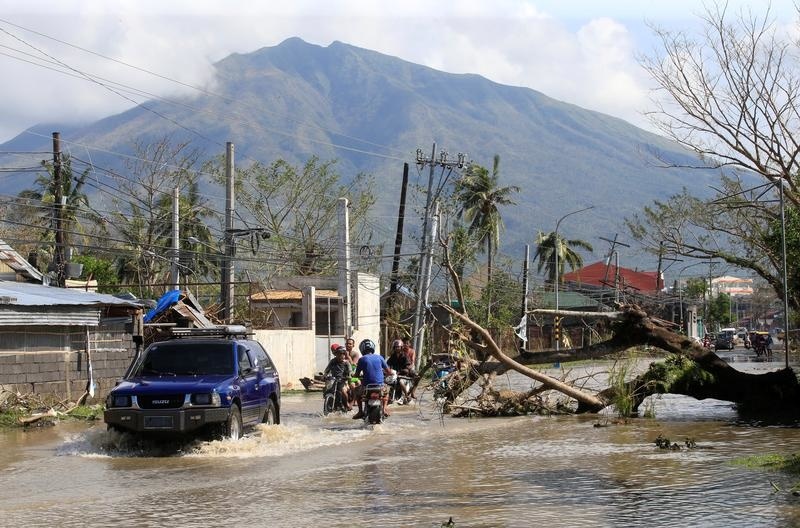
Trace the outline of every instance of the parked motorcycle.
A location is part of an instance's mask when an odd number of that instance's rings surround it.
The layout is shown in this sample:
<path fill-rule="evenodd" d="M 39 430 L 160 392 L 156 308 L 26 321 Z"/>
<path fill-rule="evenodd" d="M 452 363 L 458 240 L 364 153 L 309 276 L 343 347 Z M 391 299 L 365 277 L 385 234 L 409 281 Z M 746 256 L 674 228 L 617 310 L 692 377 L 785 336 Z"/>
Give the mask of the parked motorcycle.
<path fill-rule="evenodd" d="M 373 425 L 382 423 L 384 418 L 382 403 L 382 394 L 383 384 L 367 384 L 364 390 L 365 399 L 364 408 L 364 422 L 367 424 Z"/>
<path fill-rule="evenodd" d="M 326 376 L 325 381 L 326 385 L 323 394 L 323 415 L 327 415 L 332 412 L 348 412 L 348 404 L 344 399 L 341 392 L 344 380 L 330 376 Z"/>

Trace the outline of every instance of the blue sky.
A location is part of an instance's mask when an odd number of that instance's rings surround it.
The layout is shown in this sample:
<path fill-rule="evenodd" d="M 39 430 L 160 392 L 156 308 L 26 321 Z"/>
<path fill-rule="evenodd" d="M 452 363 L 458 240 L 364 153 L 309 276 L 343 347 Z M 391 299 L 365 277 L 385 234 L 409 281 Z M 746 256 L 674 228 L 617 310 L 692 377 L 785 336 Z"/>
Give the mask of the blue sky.
<path fill-rule="evenodd" d="M 688 0 L 657 1 L 653 0 L 449 0 L 445 1 L 291 0 L 283 2 L 240 0 L 93 0 L 0 0 L 0 63 L 6 79 L 15 79 L 0 86 L 0 141 L 6 141 L 28 127 L 41 122 L 91 121 L 126 109 L 147 98 L 139 96 L 122 97 L 80 77 L 79 73 L 98 76 L 159 95 L 193 92 L 180 84 L 124 66 L 52 40 L 47 35 L 190 85 L 213 86 L 211 64 L 233 52 L 246 53 L 296 35 L 309 42 L 325 46 L 336 40 L 382 52 L 449 72 L 480 74 L 497 82 L 536 89 L 552 97 L 647 126 L 641 112 L 649 108 L 650 82 L 637 63 L 637 55 L 652 53 L 654 42 L 646 21 L 673 30 L 693 30 L 703 4 Z M 791 0 L 770 2 L 777 22 L 796 32 L 796 11 Z M 729 0 L 729 8 L 765 12 L 768 1 Z"/>

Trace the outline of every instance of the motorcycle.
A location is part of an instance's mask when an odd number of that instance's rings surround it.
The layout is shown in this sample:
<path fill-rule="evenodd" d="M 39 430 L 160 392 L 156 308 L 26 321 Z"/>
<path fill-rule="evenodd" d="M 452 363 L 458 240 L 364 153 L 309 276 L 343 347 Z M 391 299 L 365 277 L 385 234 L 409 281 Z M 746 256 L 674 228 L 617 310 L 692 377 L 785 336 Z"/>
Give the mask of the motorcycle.
<path fill-rule="evenodd" d="M 364 390 L 365 399 L 364 422 L 369 425 L 374 425 L 382 423 L 384 418 L 382 402 L 383 394 L 382 395 L 383 385 L 381 384 L 367 384 Z"/>
<path fill-rule="evenodd" d="M 344 380 L 330 376 L 326 376 L 325 381 L 326 385 L 323 394 L 323 415 L 327 415 L 332 412 L 348 412 L 348 403 L 343 399 L 341 391 Z"/>
<path fill-rule="evenodd" d="M 405 395 L 410 390 L 413 379 L 411 377 L 397 374 L 386 377 L 385 382 L 389 389 L 388 402 L 389 404 L 396 403 L 402 406 L 405 402 Z"/>

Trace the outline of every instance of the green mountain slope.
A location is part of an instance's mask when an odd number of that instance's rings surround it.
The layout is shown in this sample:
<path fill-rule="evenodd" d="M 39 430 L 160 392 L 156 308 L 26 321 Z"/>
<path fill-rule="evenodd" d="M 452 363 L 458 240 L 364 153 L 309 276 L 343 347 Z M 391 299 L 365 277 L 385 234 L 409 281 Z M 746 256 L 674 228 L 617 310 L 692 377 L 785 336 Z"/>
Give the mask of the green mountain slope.
<path fill-rule="evenodd" d="M 623 232 L 621 219 L 658 197 L 665 197 L 686 185 L 703 192 L 713 175 L 709 172 L 662 168 L 652 152 L 677 164 L 697 164 L 697 160 L 674 144 L 616 118 L 557 101 L 531 89 L 501 85 L 479 76 L 445 73 L 382 54 L 337 42 L 323 48 L 294 38 L 273 47 L 227 57 L 217 64 L 218 80 L 212 91 L 225 97 L 202 95 L 181 100 L 182 106 L 156 100 L 61 135 L 63 140 L 96 147 L 91 159 L 101 167 L 122 167 L 122 159 L 106 152 L 130 153 L 134 140 L 151 141 L 167 135 L 191 141 L 210 157 L 223 154 L 225 141 L 235 142 L 238 167 L 258 160 L 268 163 L 279 156 L 300 163 L 312 155 L 338 159 L 340 170 L 345 177 L 363 171 L 375 175 L 381 195 L 380 220 L 391 233 L 397 207 L 403 160 L 413 164 L 418 147 L 429 157 L 433 141 L 453 158 L 457 152 L 467 152 L 469 159 L 490 168 L 493 155 L 500 154 L 502 185 L 519 185 L 518 205 L 504 210 L 506 230 L 502 237 L 502 252 L 520 259 L 524 243 L 532 244 L 537 230 L 551 231 L 562 214 L 592 204 L 596 208 L 562 223 L 562 230 L 570 238 L 583 238 L 598 248 L 588 261 L 601 258 L 606 245 L 597 238 Z M 412 182 L 425 183 L 428 172 L 412 168 Z M 655 262 L 631 255 L 630 259 L 641 266 L 655 268 Z M 19 138 L 3 146 L 10 151 Z M 46 151 L 50 142 L 43 138 L 42 145 Z"/>

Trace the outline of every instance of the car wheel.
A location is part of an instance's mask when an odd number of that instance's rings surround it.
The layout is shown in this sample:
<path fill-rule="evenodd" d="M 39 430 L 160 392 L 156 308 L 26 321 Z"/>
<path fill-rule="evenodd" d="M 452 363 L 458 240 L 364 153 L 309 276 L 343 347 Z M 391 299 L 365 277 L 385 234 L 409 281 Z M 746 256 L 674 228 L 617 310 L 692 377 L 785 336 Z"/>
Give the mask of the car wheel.
<path fill-rule="evenodd" d="M 242 436 L 243 425 L 242 423 L 241 412 L 237 405 L 232 405 L 230 414 L 225 426 L 224 436 L 234 441 L 239 440 Z"/>
<path fill-rule="evenodd" d="M 270 425 L 274 425 L 279 424 L 279 418 L 277 410 L 273 400 L 269 399 L 266 410 L 263 419 L 263 423 Z"/>

